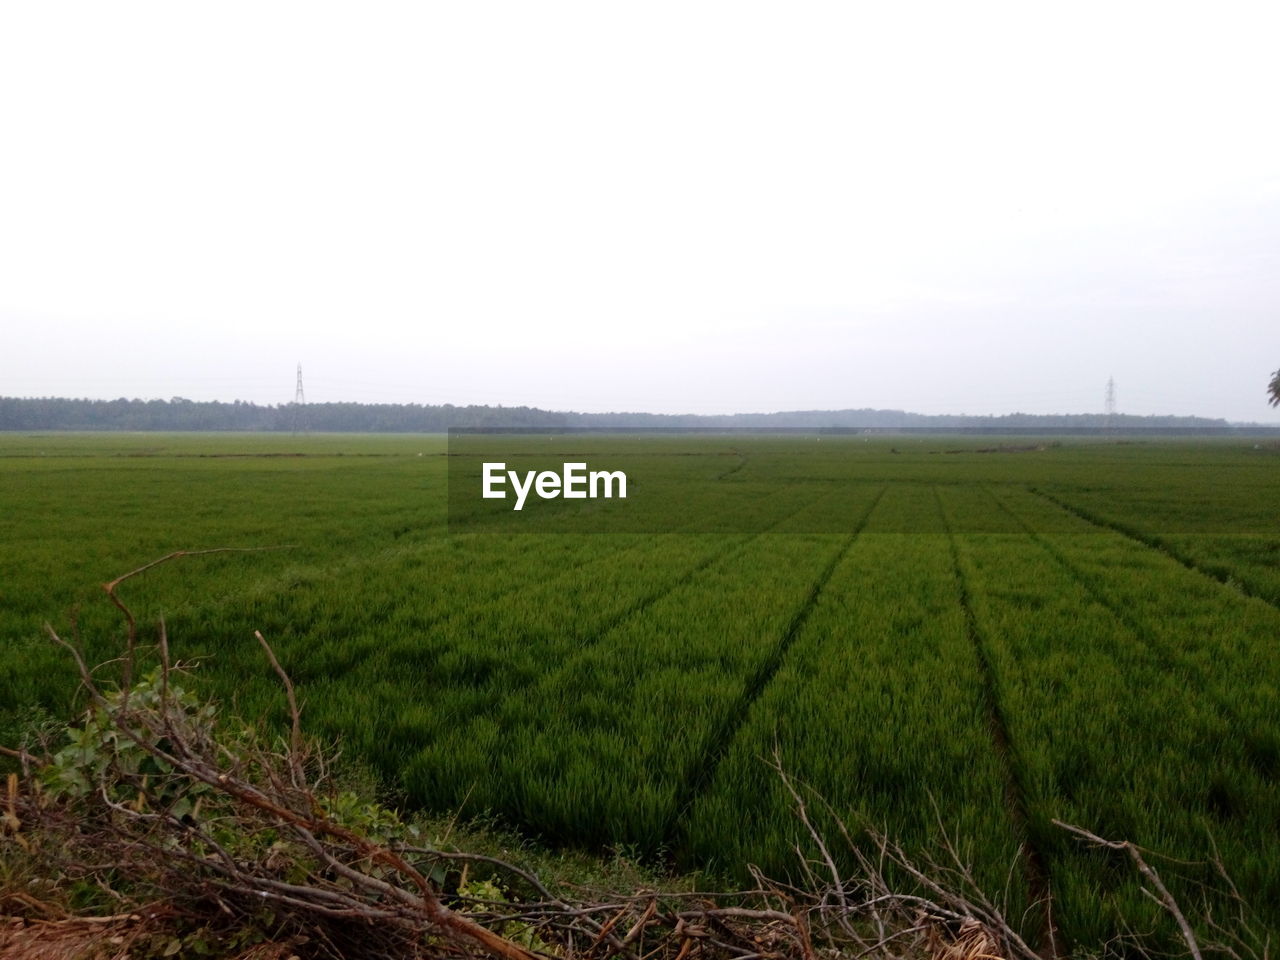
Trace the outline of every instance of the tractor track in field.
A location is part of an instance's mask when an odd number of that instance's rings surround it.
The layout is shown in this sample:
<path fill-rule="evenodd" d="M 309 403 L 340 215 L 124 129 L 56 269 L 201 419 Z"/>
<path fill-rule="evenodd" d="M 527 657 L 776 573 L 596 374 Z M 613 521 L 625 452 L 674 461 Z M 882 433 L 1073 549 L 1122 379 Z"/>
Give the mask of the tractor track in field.
<path fill-rule="evenodd" d="M 1263 603 L 1280 613 L 1280 602 L 1242 581 L 1204 566 L 1160 537 L 1145 533 L 1127 525 L 1109 520 L 1032 486 L 1027 486 L 1030 492 L 1095 527 L 1115 533 L 1143 546 L 1169 557 L 1188 570 Z"/>
<path fill-rule="evenodd" d="M 610 632 L 639 614 L 665 596 L 689 582 L 698 574 L 716 562 L 730 557 L 804 510 L 832 495 L 828 494 L 815 501 L 807 502 L 780 518 L 763 530 L 717 549 L 677 575 L 675 581 L 669 581 L 635 601 L 609 619 L 589 635 L 581 640 L 574 651 L 575 655 L 595 645 Z M 517 585 L 483 601 L 488 604 L 527 588 L 523 585 Z M 612 559 L 616 559 L 647 544 L 643 542 L 607 555 Z M 558 580 L 593 561 L 589 558 L 553 579 Z M 455 611 L 444 618 L 460 615 L 461 611 Z"/>
<path fill-rule="evenodd" d="M 973 650 L 982 682 L 982 697 L 985 705 L 992 745 L 999 759 L 1004 781 L 1005 803 L 1019 844 L 1030 902 L 1044 905 L 1041 925 L 1037 936 L 1039 949 L 1052 957 L 1066 956 L 1071 951 L 1053 922 L 1052 897 L 1046 858 L 1034 842 L 1030 828 L 1031 821 L 1024 787 L 1018 777 L 1011 735 L 1000 699 L 998 675 L 990 656 L 989 643 L 983 633 L 972 605 L 972 595 L 954 530 L 936 487 L 934 487 L 935 500 L 949 543 L 955 580 L 967 638 Z"/>
<path fill-rule="evenodd" d="M 412 630 L 424 632 L 456 618 L 466 616 L 472 608 L 497 603 L 528 588 L 524 582 L 516 582 L 511 585 L 486 594 L 464 608 L 446 608 L 412 624 Z M 383 646 L 382 641 L 371 641 L 351 648 L 347 655 L 326 663 L 323 671 L 318 671 L 313 675 L 304 674 L 302 680 L 313 680 L 320 676 L 344 673 L 353 668 L 373 650 Z M 648 545 L 650 541 L 642 540 L 631 545 L 600 555 L 590 555 L 561 569 L 548 583 L 569 578 L 588 565 L 602 561 L 613 562 Z M 647 597 L 623 612 L 582 645 L 589 646 L 624 620 L 660 598 L 665 589 L 657 595 Z M 762 532 L 767 532 L 813 504 L 809 502 L 789 513 Z M 710 561 L 732 549 L 731 545 L 711 556 Z M 365 558 L 352 566 L 372 564 L 377 561 Z M 401 550 L 406 555 L 421 549 L 420 546 Z M 536 551 L 535 547 L 521 552 L 515 559 Z M 694 570 L 683 574 L 686 578 L 699 571 Z"/>
<path fill-rule="evenodd" d="M 1160 640 L 1151 628 L 1133 616 L 1125 606 L 1107 595 L 1095 577 L 1087 573 L 1069 559 L 1055 546 L 987 488 L 982 488 L 1003 512 L 1021 526 L 1034 542 L 1058 564 L 1076 584 L 1126 628 L 1136 641 L 1146 647 L 1152 655 L 1157 668 L 1174 664 L 1186 666 L 1185 660 L 1176 648 Z M 1200 692 L 1208 691 L 1203 671 L 1193 666 L 1185 679 L 1194 684 Z M 1240 715 L 1233 705 L 1214 695 L 1212 699 L 1226 715 L 1236 717 Z"/>
<path fill-rule="evenodd" d="M 745 550 L 748 546 L 804 510 L 830 498 L 834 494 L 827 494 L 814 501 L 807 502 L 779 519 L 763 530 L 716 550 L 679 574 L 674 581 L 670 581 L 638 599 L 610 618 L 578 643 L 571 653 L 554 672 L 504 689 L 503 696 L 509 696 L 511 692 L 523 690 L 571 668 L 575 658 L 597 645 L 610 633 L 640 614 L 665 597 L 691 582 L 698 575 L 718 562 L 722 562 Z"/>
<path fill-rule="evenodd" d="M 748 680 L 740 697 L 709 737 L 705 748 L 692 763 L 673 804 L 671 817 L 664 832 L 668 849 L 674 849 L 678 840 L 677 829 L 697 800 L 713 782 L 716 771 L 745 722 L 754 703 L 758 700 L 777 673 L 816 605 L 820 595 L 839 565 L 863 531 L 869 519 L 888 488 L 881 487 L 851 532 L 813 582 L 807 595 L 792 617 L 778 642 Z"/>
<path fill-rule="evenodd" d="M 717 563 L 727 560 L 746 549 L 754 542 L 803 511 L 830 498 L 834 493 L 829 493 L 812 501 L 808 501 L 778 519 L 763 530 L 718 548 L 658 587 L 640 597 L 607 619 L 588 635 L 582 638 L 566 656 L 554 672 L 516 683 L 511 683 L 503 688 L 502 696 L 507 697 L 537 685 L 548 677 L 572 668 L 573 660 L 595 646 L 612 632 L 670 594 L 691 582 L 701 573 Z M 609 555 L 616 558 L 644 545 L 636 545 Z M 491 602 L 524 588 L 519 587 L 505 591 L 485 603 Z"/>
<path fill-rule="evenodd" d="M 807 502 L 774 522 L 764 529 L 715 551 L 678 575 L 676 579 L 645 595 L 601 625 L 595 632 L 582 640 L 574 651 L 575 655 L 592 647 L 611 632 L 632 618 L 640 615 L 653 604 L 689 583 L 699 574 L 717 562 L 729 559 L 742 551 L 761 537 L 771 532 L 801 512 L 830 498 L 834 493 L 829 493 L 815 500 Z"/>
<path fill-rule="evenodd" d="M 1146 648 L 1152 659 L 1151 667 L 1158 671 L 1175 664 L 1184 669 L 1177 677 L 1179 682 L 1193 689 L 1195 694 L 1213 705 L 1222 719 L 1237 725 L 1245 719 L 1237 699 L 1230 698 L 1207 682 L 1207 675 L 1201 665 L 1190 663 L 1175 645 L 1162 641 L 1153 629 L 1132 615 L 1124 605 L 1106 594 L 1099 578 L 1084 572 L 991 492 L 987 490 L 998 506 L 1009 516 L 1019 523 L 1037 544 L 1096 602 L 1126 628 L 1133 639 Z M 1267 761 L 1250 752 L 1249 761 L 1263 777 L 1273 777 Z"/>
<path fill-rule="evenodd" d="M 724 481 L 741 470 L 745 467 L 749 459 L 747 455 L 741 453 L 736 449 L 732 450 L 731 455 L 735 456 L 739 459 L 736 464 L 720 474 L 716 478 L 717 481 Z"/>
<path fill-rule="evenodd" d="M 377 640 L 351 647 L 348 656 L 336 659 L 327 665 L 325 670 L 309 677 L 303 670 L 301 679 L 315 679 L 326 674 L 345 673 L 366 657 L 370 651 L 385 645 L 383 641 Z M 562 569 L 552 580 L 558 580 L 571 575 L 587 565 L 603 560 L 612 561 L 642 547 L 644 543 L 638 543 L 609 552 L 603 556 L 589 556 Z M 465 610 L 447 608 L 412 624 L 414 631 L 425 631 L 462 614 Z M 488 605 L 499 601 L 526 588 L 524 584 L 518 583 L 477 598 L 479 605 Z M 379 562 L 379 558 L 365 560 L 358 565 L 368 566 Z M 411 548 L 403 552 L 407 555 L 421 548 Z M 523 553 L 513 559 L 522 558 Z M 337 570 L 326 570 L 326 574 Z"/>

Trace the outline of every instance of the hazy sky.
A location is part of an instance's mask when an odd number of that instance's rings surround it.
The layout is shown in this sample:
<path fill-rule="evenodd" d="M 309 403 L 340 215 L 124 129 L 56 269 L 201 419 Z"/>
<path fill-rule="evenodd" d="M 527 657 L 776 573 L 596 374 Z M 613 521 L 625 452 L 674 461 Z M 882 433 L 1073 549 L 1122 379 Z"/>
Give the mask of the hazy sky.
<path fill-rule="evenodd" d="M 308 399 L 526 404 L 562 409 L 718 412 L 859 407 L 978 413 L 1099 411 L 1113 374 L 1121 411 L 1276 421 L 1263 392 L 1280 356 L 1280 5 L 1265 3 L 655 3 L 166 3 L 4 3 L 0 14 L 0 394 L 291 401 L 297 361 L 303 362 Z"/>

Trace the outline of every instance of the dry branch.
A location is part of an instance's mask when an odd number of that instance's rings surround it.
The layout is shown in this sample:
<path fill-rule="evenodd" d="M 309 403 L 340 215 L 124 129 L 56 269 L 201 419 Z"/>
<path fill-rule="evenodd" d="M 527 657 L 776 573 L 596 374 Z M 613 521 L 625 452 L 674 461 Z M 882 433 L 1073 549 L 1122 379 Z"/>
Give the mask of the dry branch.
<path fill-rule="evenodd" d="M 136 659 L 137 623 L 132 611 L 119 598 L 116 591 L 122 583 L 155 567 L 175 559 L 224 553 L 262 552 L 292 548 L 292 544 L 254 547 L 222 547 L 192 550 L 178 550 L 142 565 L 102 585 L 103 589 L 111 602 L 121 613 L 125 620 L 127 628 L 127 647 L 124 663 L 123 689 L 127 698 L 132 682 L 132 673 Z"/>
<path fill-rule="evenodd" d="M 1176 899 L 1171 895 L 1158 874 L 1144 859 L 1138 846 L 1128 841 L 1115 841 L 1107 840 L 1085 829 L 1054 819 L 1053 824 L 1084 839 L 1094 846 L 1124 851 L 1129 855 L 1142 877 L 1152 884 L 1157 892 L 1157 896 L 1144 889 L 1144 893 L 1151 896 L 1167 910 L 1174 919 L 1191 956 L 1196 960 L 1203 960 L 1200 946 L 1193 930 Z"/>

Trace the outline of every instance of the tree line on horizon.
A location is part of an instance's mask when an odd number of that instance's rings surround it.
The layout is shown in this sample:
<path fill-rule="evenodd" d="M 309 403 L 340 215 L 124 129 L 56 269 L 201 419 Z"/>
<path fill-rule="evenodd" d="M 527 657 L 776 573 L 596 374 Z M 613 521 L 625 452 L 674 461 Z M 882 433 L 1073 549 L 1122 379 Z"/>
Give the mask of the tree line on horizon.
<path fill-rule="evenodd" d="M 168 400 L 0 397 L 0 431 L 70 430 L 79 431 L 179 431 L 437 433 L 451 429 L 516 428 L 775 428 L 972 429 L 977 428 L 1012 429 L 1031 428 L 1100 430 L 1110 428 L 1201 430 L 1222 430 L 1232 426 L 1226 420 L 1191 416 L 1149 416 L 1089 414 L 926 415 L 897 410 L 858 409 L 717 415 L 559 412 L 524 406 L 507 406 L 348 402 L 264 405 L 249 402 L 195 401 L 177 396 Z"/>

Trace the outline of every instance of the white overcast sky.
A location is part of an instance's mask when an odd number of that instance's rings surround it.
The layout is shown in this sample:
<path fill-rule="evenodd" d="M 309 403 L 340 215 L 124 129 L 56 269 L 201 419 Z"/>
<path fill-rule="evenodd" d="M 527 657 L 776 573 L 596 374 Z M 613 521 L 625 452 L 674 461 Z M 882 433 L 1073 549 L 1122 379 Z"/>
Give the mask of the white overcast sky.
<path fill-rule="evenodd" d="M 8 2 L 0 6 L 0 395 L 291 400 L 299 360 L 309 399 L 524 404 L 560 409 L 720 412 L 881 406 L 935 413 L 1101 411 L 1107 377 L 1115 375 L 1120 410 L 1275 421 L 1263 391 L 1280 358 L 1280 8 L 1269 3 L 658 3 L 165 3 Z"/>

